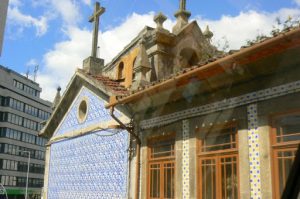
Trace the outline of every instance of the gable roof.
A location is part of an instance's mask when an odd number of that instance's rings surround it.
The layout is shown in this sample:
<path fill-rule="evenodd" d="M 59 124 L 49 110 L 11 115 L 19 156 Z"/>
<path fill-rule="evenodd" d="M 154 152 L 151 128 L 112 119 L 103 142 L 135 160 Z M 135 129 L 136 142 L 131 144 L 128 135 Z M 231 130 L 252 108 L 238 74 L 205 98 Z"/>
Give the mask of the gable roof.
<path fill-rule="evenodd" d="M 296 27 L 285 30 L 278 34 L 273 37 L 267 37 L 254 43 L 247 47 L 243 46 L 240 50 L 234 51 L 230 51 L 229 53 L 212 58 L 209 60 L 192 67 L 184 69 L 177 73 L 172 75 L 165 79 L 157 81 L 145 86 L 141 87 L 134 91 L 132 91 L 125 96 L 117 96 L 117 100 L 111 100 L 111 101 L 107 108 L 120 104 L 133 103 L 142 97 L 147 96 L 151 96 L 162 91 L 165 91 L 175 86 L 182 86 L 188 84 L 191 80 L 195 78 L 199 80 L 205 80 L 233 70 L 237 65 L 244 66 L 266 57 L 274 54 L 279 53 L 290 48 L 299 47 L 300 45 L 300 28 Z M 263 66 L 266 68 L 271 66 Z"/>
<path fill-rule="evenodd" d="M 71 79 L 60 101 L 51 115 L 46 124 L 39 134 L 40 136 L 51 137 L 71 105 L 73 100 L 74 100 L 80 90 L 82 86 L 86 86 L 95 93 L 103 98 L 108 101 L 110 96 L 124 96 L 128 94 L 128 90 L 117 81 L 111 79 L 105 76 L 101 75 L 92 75 L 88 73 L 81 69 L 77 69 L 77 70 Z"/>

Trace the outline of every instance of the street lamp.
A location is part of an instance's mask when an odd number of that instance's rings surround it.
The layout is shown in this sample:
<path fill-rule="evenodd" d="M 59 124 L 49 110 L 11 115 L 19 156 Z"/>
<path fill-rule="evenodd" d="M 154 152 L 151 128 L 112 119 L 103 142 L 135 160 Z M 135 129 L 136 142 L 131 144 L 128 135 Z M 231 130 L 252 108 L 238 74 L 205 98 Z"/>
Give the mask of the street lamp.
<path fill-rule="evenodd" d="M 8 196 L 5 188 L 2 184 L 1 182 L 0 185 L 0 195 L 4 195 L 5 193 L 6 199 L 8 199 Z"/>
<path fill-rule="evenodd" d="M 28 195 L 28 187 L 29 173 L 30 169 L 29 171 L 30 167 L 30 158 L 31 152 L 30 151 L 16 150 L 23 153 L 28 153 L 28 162 L 27 175 L 26 184 L 26 188 L 25 193 L 26 191 L 25 195 L 25 199 L 27 199 Z"/>

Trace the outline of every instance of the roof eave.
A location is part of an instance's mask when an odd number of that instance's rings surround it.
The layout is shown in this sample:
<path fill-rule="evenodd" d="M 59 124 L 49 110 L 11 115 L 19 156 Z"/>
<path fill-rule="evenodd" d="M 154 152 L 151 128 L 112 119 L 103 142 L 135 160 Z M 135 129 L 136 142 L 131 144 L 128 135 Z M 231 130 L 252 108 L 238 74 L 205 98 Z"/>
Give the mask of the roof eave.
<path fill-rule="evenodd" d="M 111 101 L 105 108 L 110 108 L 120 104 L 132 103 L 136 100 L 140 98 L 145 95 L 152 95 L 160 91 L 165 90 L 174 86 L 181 82 L 188 82 L 187 80 L 193 77 L 197 76 L 201 76 L 201 78 L 205 79 L 225 72 L 226 66 L 233 67 L 233 63 L 255 53 L 259 52 L 276 45 L 281 45 L 283 51 L 286 44 L 292 45 L 296 45 L 294 46 L 300 45 L 300 28 L 287 32 L 280 34 L 277 36 L 267 40 L 260 43 L 255 44 L 247 48 L 242 49 L 239 51 L 225 57 L 216 60 L 200 67 L 192 69 L 187 72 L 171 78 L 167 80 L 157 84 L 144 89 L 126 97 L 119 99 Z M 297 42 L 291 42 L 292 38 L 297 39 Z"/>

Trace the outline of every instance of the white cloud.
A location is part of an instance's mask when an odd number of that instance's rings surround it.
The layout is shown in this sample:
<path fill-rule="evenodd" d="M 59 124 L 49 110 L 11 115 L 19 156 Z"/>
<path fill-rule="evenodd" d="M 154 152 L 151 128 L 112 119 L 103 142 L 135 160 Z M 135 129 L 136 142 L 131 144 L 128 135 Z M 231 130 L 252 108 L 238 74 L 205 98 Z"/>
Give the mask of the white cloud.
<path fill-rule="evenodd" d="M 28 67 L 33 66 L 37 66 L 38 65 L 38 61 L 35 59 L 30 59 L 26 64 L 26 66 L 30 66 Z"/>
<path fill-rule="evenodd" d="M 300 6 L 300 0 L 295 0 L 296 4 Z"/>
<path fill-rule="evenodd" d="M 77 24 L 81 19 L 82 17 L 80 13 L 79 7 L 76 1 L 70 0 L 50 0 L 51 5 L 53 8 L 53 12 L 57 12 L 62 18 L 66 26 L 73 26 Z"/>
<path fill-rule="evenodd" d="M 69 38 L 66 41 L 62 41 L 55 44 L 53 49 L 48 52 L 44 55 L 44 68 L 38 75 L 37 82 L 39 82 L 44 91 L 42 93 L 42 98 L 52 101 L 55 95 L 57 86 L 60 86 L 64 89 L 77 68 L 81 68 L 83 59 L 87 58 L 91 52 L 92 31 L 82 30 L 76 27 L 70 27 L 66 30 L 66 34 Z M 106 64 L 119 52 L 147 25 L 154 26 L 153 17 L 153 13 L 143 15 L 133 14 L 126 19 L 121 25 L 99 34 L 99 40 L 101 48 L 100 53 L 101 53 L 100 57 L 105 59 Z M 165 24 L 171 28 L 170 21 Z"/>
<path fill-rule="evenodd" d="M 12 24 L 12 25 L 16 25 L 20 28 L 19 29 L 18 31 L 22 32 L 22 30 L 26 27 L 35 27 L 37 36 L 41 36 L 45 34 L 46 33 L 48 28 L 47 19 L 46 17 L 42 16 L 38 18 L 35 18 L 29 15 L 26 15 L 21 12 L 18 7 L 9 7 L 8 10 L 8 22 Z"/>
<path fill-rule="evenodd" d="M 91 5 L 91 0 L 81 0 L 84 4 L 89 5 Z"/>
<path fill-rule="evenodd" d="M 20 0 L 9 0 L 9 5 L 12 6 L 21 6 L 22 4 Z"/>
<path fill-rule="evenodd" d="M 89 52 L 89 48 L 91 45 L 91 32 L 85 30 L 81 30 L 77 28 L 69 28 L 68 33 L 69 39 L 55 44 L 54 48 L 45 54 L 43 62 L 44 68 L 39 72 L 37 80 L 40 84 L 43 89 L 42 96 L 45 99 L 52 101 L 56 92 L 56 88 L 60 85 L 64 89 L 74 73 L 76 69 L 82 66 L 82 62 L 84 58 L 88 57 Z"/>
<path fill-rule="evenodd" d="M 81 68 L 83 59 L 89 56 L 91 51 L 91 38 L 92 32 L 84 29 L 80 29 L 74 26 L 66 29 L 67 40 L 56 43 L 53 49 L 48 52 L 44 57 L 44 63 L 45 67 L 38 76 L 38 81 L 44 90 L 42 93 L 42 97 L 48 100 L 52 101 L 55 95 L 57 86 L 61 86 L 64 89 L 77 68 Z M 226 36 L 230 44 L 231 49 L 235 49 L 246 43 L 246 40 L 255 38 L 257 34 L 266 34 L 270 32 L 277 16 L 282 19 L 286 19 L 290 15 L 299 17 L 300 9 L 282 9 L 274 13 L 267 13 L 254 11 L 242 12 L 236 16 L 223 16 L 218 20 L 213 20 L 203 19 L 200 17 L 196 17 L 200 26 L 204 31 L 205 25 L 209 24 L 215 35 L 214 40 L 215 43 L 224 36 Z M 155 27 L 153 20 L 154 13 L 150 13 L 141 15 L 134 13 L 126 19 L 123 23 L 116 27 L 110 29 L 101 33 L 99 41 L 101 46 L 100 57 L 105 59 L 105 62 L 108 63 L 119 52 L 147 25 L 153 27 Z M 166 20 L 165 27 L 170 30 L 174 26 L 174 21 Z"/>
<path fill-rule="evenodd" d="M 153 18 L 154 14 L 152 13 L 141 15 L 134 13 L 126 19 L 120 26 L 116 27 L 104 32 L 103 33 L 100 37 L 100 44 L 101 50 L 100 48 L 101 57 L 105 57 L 106 63 L 109 61 L 128 44 L 146 25 L 151 26 L 153 27 L 155 23 L 153 22 Z"/>
<path fill-rule="evenodd" d="M 300 9 L 282 9 L 278 11 L 273 13 L 260 12 L 254 11 L 242 12 L 237 16 L 223 16 L 218 20 L 213 20 L 203 19 L 200 17 L 196 17 L 203 31 L 208 24 L 210 28 L 214 34 L 213 43 L 216 44 L 220 41 L 222 42 L 224 35 L 229 43 L 231 49 L 237 49 L 241 47 L 239 46 L 245 45 L 247 40 L 253 40 L 256 36 L 261 34 L 269 36 L 271 31 L 276 23 L 276 18 L 280 18 L 282 22 L 287 19 L 290 15 L 294 18 L 299 18 L 300 14 Z"/>

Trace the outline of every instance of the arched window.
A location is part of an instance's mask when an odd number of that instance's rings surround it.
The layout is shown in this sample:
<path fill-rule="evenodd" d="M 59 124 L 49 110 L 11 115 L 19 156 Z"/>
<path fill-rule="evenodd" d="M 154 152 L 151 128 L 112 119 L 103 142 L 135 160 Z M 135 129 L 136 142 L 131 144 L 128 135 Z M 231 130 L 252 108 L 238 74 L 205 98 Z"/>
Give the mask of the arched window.
<path fill-rule="evenodd" d="M 124 69 L 124 62 L 120 62 L 118 68 L 118 79 L 124 79 L 125 78 Z"/>
<path fill-rule="evenodd" d="M 133 82 L 137 80 L 136 79 L 135 68 L 137 67 L 136 64 L 136 58 L 137 60 L 136 56 L 133 61 L 132 67 L 133 65 L 132 76 L 132 80 Z"/>
<path fill-rule="evenodd" d="M 180 55 L 180 64 L 182 68 L 190 67 L 198 64 L 199 60 L 199 59 L 195 51 L 191 48 L 185 48 L 181 50 Z"/>

